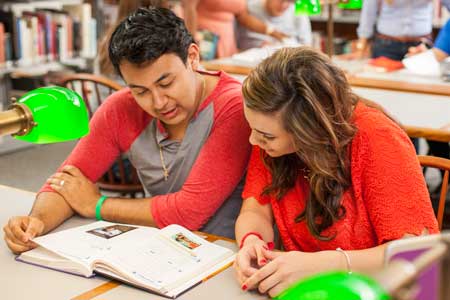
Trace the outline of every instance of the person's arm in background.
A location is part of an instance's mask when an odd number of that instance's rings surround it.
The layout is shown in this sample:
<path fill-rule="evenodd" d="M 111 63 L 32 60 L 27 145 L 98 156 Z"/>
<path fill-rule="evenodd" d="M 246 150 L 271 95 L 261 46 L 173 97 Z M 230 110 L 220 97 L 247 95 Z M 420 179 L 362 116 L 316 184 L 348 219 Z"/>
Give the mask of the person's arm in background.
<path fill-rule="evenodd" d="M 443 60 L 450 55 L 450 20 L 448 20 L 444 26 L 441 29 L 436 39 L 433 51 L 438 61 L 442 61 Z"/>
<path fill-rule="evenodd" d="M 259 19 L 249 13 L 247 9 L 246 9 L 236 14 L 236 18 L 239 23 L 243 26 L 252 31 L 259 33 L 268 35 L 280 41 L 284 38 L 290 37 L 286 34 L 276 30 L 271 26 L 265 23 Z"/>
<path fill-rule="evenodd" d="M 374 35 L 375 27 L 376 22 L 378 14 L 378 9 L 379 9 L 377 0 L 364 0 L 363 3 L 359 21 L 359 25 L 357 29 L 358 40 L 356 44 L 356 50 L 352 53 L 341 55 L 340 58 L 347 59 L 360 59 L 366 56 L 369 50 L 369 39 Z"/>
<path fill-rule="evenodd" d="M 181 0 L 182 8 L 183 6 L 185 24 L 187 28 L 197 42 L 198 42 L 197 31 L 198 27 L 197 22 L 197 7 L 200 1 L 201 0 Z"/>
<path fill-rule="evenodd" d="M 441 29 L 436 39 L 434 46 L 432 50 L 436 58 L 439 62 L 447 58 L 450 54 L 450 19 Z M 424 44 L 421 44 L 415 47 L 410 47 L 408 51 L 408 56 L 417 54 L 428 50 Z"/>
<path fill-rule="evenodd" d="M 311 46 L 312 44 L 312 32 L 311 25 L 309 17 L 305 15 L 300 15 L 302 16 L 297 16 L 295 17 L 295 21 L 297 32 L 297 39 L 300 44 L 305 45 Z"/>

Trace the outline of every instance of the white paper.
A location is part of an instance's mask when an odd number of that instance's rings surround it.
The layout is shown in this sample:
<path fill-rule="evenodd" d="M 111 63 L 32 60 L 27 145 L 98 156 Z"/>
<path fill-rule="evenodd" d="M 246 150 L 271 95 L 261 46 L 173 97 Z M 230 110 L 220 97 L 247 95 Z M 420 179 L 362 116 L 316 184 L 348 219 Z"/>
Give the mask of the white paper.
<path fill-rule="evenodd" d="M 435 76 L 440 76 L 440 66 L 432 50 L 428 50 L 419 54 L 408 57 L 402 60 L 403 63 L 406 69 L 412 73 L 420 75 Z"/>

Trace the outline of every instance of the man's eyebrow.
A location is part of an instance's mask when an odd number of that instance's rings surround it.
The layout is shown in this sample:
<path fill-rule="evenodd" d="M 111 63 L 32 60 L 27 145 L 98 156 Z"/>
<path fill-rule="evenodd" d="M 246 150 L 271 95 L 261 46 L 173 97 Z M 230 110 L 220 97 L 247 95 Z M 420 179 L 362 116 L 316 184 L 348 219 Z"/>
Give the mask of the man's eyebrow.
<path fill-rule="evenodd" d="M 170 76 L 170 73 L 165 73 L 163 74 L 154 82 L 157 83 L 165 79 L 169 76 Z M 128 83 L 128 87 L 133 88 L 137 88 L 148 89 L 147 87 L 140 85 L 138 85 L 130 83 L 129 85 Z"/>
<path fill-rule="evenodd" d="M 147 87 L 139 85 L 132 84 L 128 84 L 128 87 L 133 88 L 140 88 L 147 89 Z"/>

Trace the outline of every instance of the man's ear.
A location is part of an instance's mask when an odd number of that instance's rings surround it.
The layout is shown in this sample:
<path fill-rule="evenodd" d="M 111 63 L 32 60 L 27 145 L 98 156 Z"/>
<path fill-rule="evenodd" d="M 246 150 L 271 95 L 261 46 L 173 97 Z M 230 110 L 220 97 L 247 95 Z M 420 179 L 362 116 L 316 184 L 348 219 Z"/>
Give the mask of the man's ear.
<path fill-rule="evenodd" d="M 197 44 L 193 43 L 189 46 L 188 50 L 187 63 L 191 66 L 192 70 L 196 71 L 199 67 L 200 55 L 200 50 Z"/>

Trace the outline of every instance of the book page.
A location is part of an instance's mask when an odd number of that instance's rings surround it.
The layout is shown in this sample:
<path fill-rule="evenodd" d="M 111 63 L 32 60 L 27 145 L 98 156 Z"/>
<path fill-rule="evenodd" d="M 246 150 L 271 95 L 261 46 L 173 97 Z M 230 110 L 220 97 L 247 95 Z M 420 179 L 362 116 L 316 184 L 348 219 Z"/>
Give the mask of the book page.
<path fill-rule="evenodd" d="M 101 221 L 90 224 L 62 231 L 39 237 L 32 240 L 41 246 L 50 250 L 68 259 L 76 261 L 83 264 L 90 265 L 95 260 L 105 255 L 113 249 L 117 244 L 121 244 L 126 237 L 126 234 L 141 227 L 136 226 L 124 225 Z M 155 235 L 158 231 L 158 229 L 148 227 L 145 228 L 147 236 Z"/>
<path fill-rule="evenodd" d="M 123 277 L 132 278 L 143 285 L 152 287 L 163 293 L 177 287 L 185 282 L 190 278 L 201 273 L 229 257 L 233 256 L 233 252 L 228 249 L 208 242 L 202 239 L 181 226 L 175 225 L 170 225 L 151 238 L 144 236 L 138 230 L 130 232 L 127 236 L 127 244 L 116 245 L 106 256 L 104 256 L 101 263 L 105 263 L 113 267 L 121 272 Z"/>

